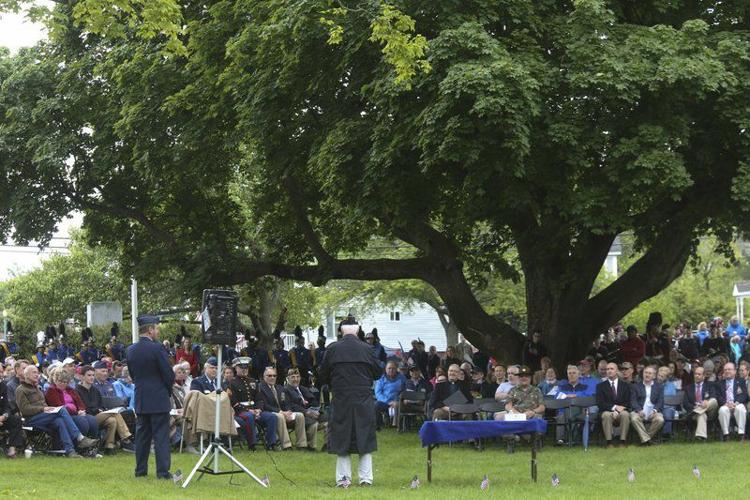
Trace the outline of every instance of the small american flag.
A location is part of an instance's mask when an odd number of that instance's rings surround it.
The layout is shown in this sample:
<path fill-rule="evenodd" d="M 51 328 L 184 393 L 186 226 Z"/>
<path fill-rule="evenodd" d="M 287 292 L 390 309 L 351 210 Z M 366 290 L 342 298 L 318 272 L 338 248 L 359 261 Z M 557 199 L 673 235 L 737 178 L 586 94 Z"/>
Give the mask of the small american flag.
<path fill-rule="evenodd" d="M 270 480 L 268 474 L 265 474 L 261 481 L 266 487 L 270 486 Z"/>
<path fill-rule="evenodd" d="M 346 476 L 345 475 L 342 479 L 337 482 L 337 486 L 342 488 L 347 489 L 351 486 L 351 479 Z"/>
<path fill-rule="evenodd" d="M 489 480 L 487 475 L 485 474 L 481 483 L 480 488 L 482 490 L 488 490 L 489 486 Z"/>
<path fill-rule="evenodd" d="M 558 486 L 560 482 L 559 478 L 556 473 L 553 473 L 551 479 L 551 485 L 554 487 Z"/>
<path fill-rule="evenodd" d="M 635 473 L 632 467 L 628 469 L 627 478 L 628 482 L 635 482 Z"/>
<path fill-rule="evenodd" d="M 693 475 L 698 479 L 701 479 L 701 472 L 696 464 L 695 466 L 694 464 L 692 471 Z"/>
<path fill-rule="evenodd" d="M 181 483 L 183 479 L 183 477 L 181 469 L 177 469 L 173 475 L 172 478 L 173 478 L 173 482 L 177 485 L 181 485 Z"/>
<path fill-rule="evenodd" d="M 420 481 L 417 475 L 415 475 L 410 484 L 410 487 L 411 489 L 415 489 L 419 488 L 420 484 Z"/>

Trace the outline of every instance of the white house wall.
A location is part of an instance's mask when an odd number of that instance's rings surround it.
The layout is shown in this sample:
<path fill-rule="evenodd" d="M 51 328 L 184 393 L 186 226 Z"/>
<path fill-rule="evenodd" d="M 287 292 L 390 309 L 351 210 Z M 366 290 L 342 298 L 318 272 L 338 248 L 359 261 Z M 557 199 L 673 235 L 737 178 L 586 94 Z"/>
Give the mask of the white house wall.
<path fill-rule="evenodd" d="M 411 341 L 418 338 L 424 341 L 427 348 L 433 345 L 440 351 L 444 351 L 446 347 L 446 341 L 445 332 L 435 310 L 426 305 L 413 307 L 410 311 L 400 310 L 400 321 L 391 321 L 390 316 L 391 310 L 373 312 L 357 319 L 367 333 L 374 328 L 378 328 L 378 334 L 383 345 L 390 348 L 399 348 L 399 341 L 407 351 L 411 349 Z"/>

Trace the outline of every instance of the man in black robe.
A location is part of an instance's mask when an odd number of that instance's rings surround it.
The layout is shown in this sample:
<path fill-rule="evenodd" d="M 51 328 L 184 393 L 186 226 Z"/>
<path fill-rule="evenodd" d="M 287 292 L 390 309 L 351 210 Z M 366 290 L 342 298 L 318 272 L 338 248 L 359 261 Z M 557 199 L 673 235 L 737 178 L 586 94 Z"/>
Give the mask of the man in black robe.
<path fill-rule="evenodd" d="M 375 401 L 372 388 L 374 380 L 380 377 L 382 372 L 377 360 L 373 355 L 371 347 L 358 339 L 359 324 L 351 317 L 343 321 L 339 327 L 342 338 L 328 347 L 322 364 L 319 370 L 319 375 L 322 381 L 330 385 L 332 396 L 329 419 L 329 435 L 328 452 L 337 455 L 336 474 L 337 487 L 347 487 L 351 482 L 351 453 L 358 453 L 360 458 L 358 475 L 360 486 L 369 486 L 373 483 L 372 453 L 377 449 L 376 434 Z"/>

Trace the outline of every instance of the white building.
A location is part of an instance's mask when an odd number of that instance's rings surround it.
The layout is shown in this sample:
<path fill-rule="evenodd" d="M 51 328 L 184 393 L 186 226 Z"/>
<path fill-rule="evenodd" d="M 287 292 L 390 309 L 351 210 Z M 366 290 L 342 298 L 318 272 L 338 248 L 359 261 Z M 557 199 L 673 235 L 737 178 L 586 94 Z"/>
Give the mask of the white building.
<path fill-rule="evenodd" d="M 444 329 L 435 310 L 426 304 L 417 304 L 407 309 L 374 310 L 361 315 L 357 314 L 356 307 L 349 309 L 344 308 L 326 318 L 326 334 L 329 339 L 333 339 L 335 330 L 339 322 L 346 317 L 350 310 L 356 316 L 359 323 L 366 332 L 370 332 L 373 328 L 377 328 L 379 337 L 383 346 L 393 349 L 400 349 L 399 341 L 406 351 L 411 350 L 411 341 L 415 339 L 421 339 L 428 349 L 432 344 L 440 351 L 444 351 L 446 347 L 446 337 Z"/>

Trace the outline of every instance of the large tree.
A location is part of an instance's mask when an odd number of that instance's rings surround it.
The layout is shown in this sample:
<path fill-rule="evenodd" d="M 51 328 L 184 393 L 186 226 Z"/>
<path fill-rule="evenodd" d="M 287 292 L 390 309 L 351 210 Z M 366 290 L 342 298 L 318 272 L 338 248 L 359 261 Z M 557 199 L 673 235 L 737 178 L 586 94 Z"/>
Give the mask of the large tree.
<path fill-rule="evenodd" d="M 593 0 L 477 0 L 460 2 L 291 0 L 213 1 L 70 0 L 56 4 L 51 43 L 1 62 L 0 145 L 0 231 L 21 240 L 48 235 L 55 221 L 76 207 L 85 211 L 92 242 L 120 246 L 136 273 L 165 266 L 186 269 L 197 284 L 242 284 L 267 275 L 319 284 L 335 279 L 379 280 L 416 279 L 431 284 L 468 340 L 504 359 L 516 358 L 524 336 L 488 313 L 475 296 L 483 273 L 513 274 L 507 255 L 517 255 L 524 277 L 529 328 L 545 332 L 557 364 L 579 357 L 596 334 L 679 277 L 701 233 L 715 233 L 727 245 L 736 229 L 745 230 L 750 194 L 747 127 L 750 120 L 750 39 L 744 2 Z M 615 235 L 632 230 L 642 256 L 618 279 L 593 295 L 591 290 Z M 412 252 L 400 258 L 362 258 L 359 254 L 373 236 L 406 243 Z"/>

